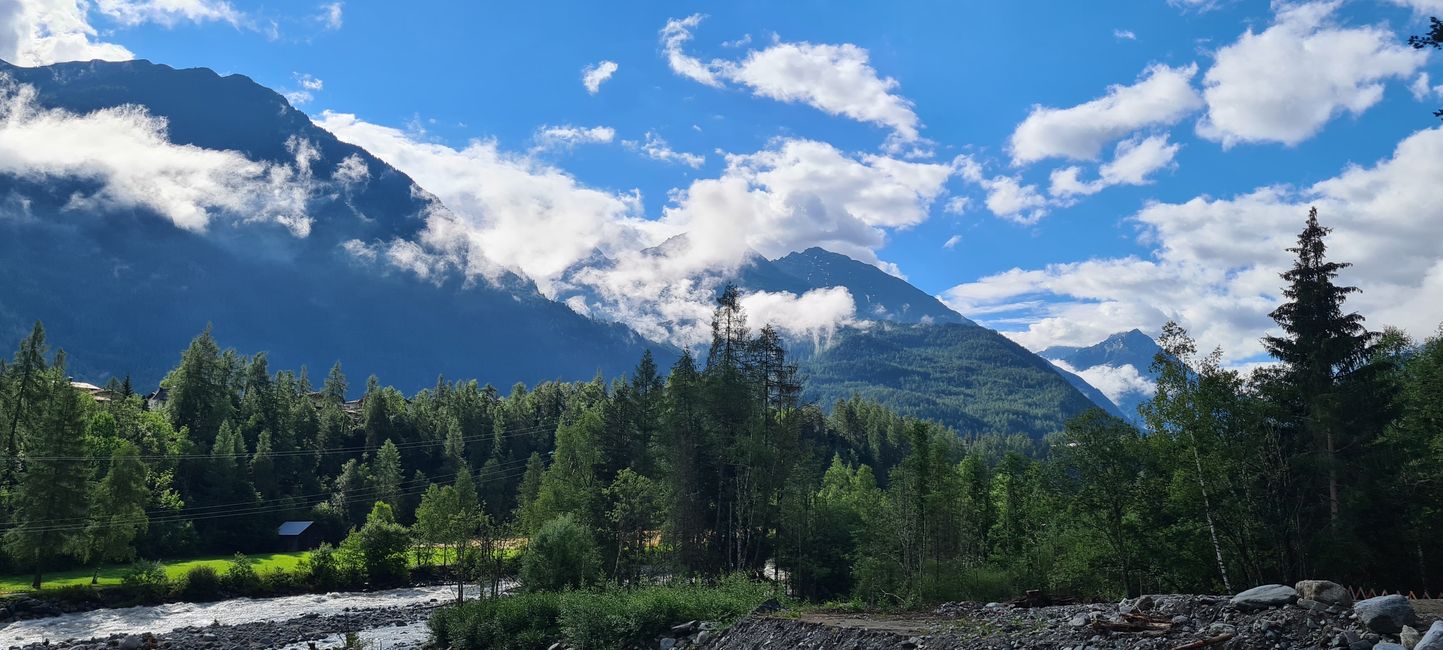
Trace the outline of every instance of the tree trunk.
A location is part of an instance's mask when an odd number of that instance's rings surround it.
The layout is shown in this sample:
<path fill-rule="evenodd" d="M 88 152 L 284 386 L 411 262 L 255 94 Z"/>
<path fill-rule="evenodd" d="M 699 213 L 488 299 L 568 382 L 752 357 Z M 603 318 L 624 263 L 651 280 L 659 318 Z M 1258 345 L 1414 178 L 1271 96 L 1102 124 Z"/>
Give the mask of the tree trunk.
<path fill-rule="evenodd" d="M 1203 469 L 1201 464 L 1196 435 L 1193 435 L 1193 452 L 1197 474 L 1196 474 L 1201 494 L 1203 498 L 1206 519 L 1218 569 L 1225 588 L 1228 593 L 1234 593 L 1228 574 L 1217 532 L 1209 495 L 1203 475 Z"/>
<path fill-rule="evenodd" d="M 1326 433 L 1326 442 L 1328 461 L 1329 505 L 1330 523 L 1333 528 L 1337 528 L 1339 521 L 1339 491 L 1336 461 L 1335 436 L 1330 426 Z"/>

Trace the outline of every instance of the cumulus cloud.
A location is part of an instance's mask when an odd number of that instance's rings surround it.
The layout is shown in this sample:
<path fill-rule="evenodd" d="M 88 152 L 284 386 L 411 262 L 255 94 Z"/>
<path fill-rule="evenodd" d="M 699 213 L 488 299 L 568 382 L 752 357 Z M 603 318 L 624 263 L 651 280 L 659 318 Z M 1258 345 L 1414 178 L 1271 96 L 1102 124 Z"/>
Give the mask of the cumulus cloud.
<path fill-rule="evenodd" d="M 815 347 L 820 348 L 828 346 L 837 330 L 842 326 L 857 325 L 855 300 L 844 286 L 809 290 L 799 296 L 789 292 L 768 292 L 762 291 L 747 293 L 742 296 L 740 303 L 750 319 L 756 322 L 770 324 L 780 332 L 795 338 L 809 338 Z"/>
<path fill-rule="evenodd" d="M 237 27 L 247 26 L 249 22 L 245 15 L 224 0 L 48 0 L 10 0 L 0 4 L 0 59 L 22 66 L 40 66 L 58 62 L 95 60 L 122 61 L 134 58 L 133 53 L 123 46 L 103 40 L 101 32 L 91 22 L 91 10 L 120 26 L 131 27 L 148 23 L 171 27 L 182 23 L 225 22 Z"/>
<path fill-rule="evenodd" d="M 1009 149 L 1015 164 L 1026 164 L 1049 158 L 1064 158 L 1076 160 L 1096 160 L 1106 145 L 1144 128 L 1175 123 L 1202 106 L 1202 99 L 1190 83 L 1197 70 L 1196 64 L 1177 68 L 1159 64 L 1147 67 L 1139 81 L 1131 85 L 1113 85 L 1102 97 L 1068 108 L 1035 107 L 1010 136 Z"/>
<path fill-rule="evenodd" d="M 586 127 L 580 127 L 572 125 L 541 126 L 534 136 L 537 149 L 566 149 L 583 144 L 605 144 L 610 143 L 614 140 L 615 132 L 613 128 L 604 126 Z"/>
<path fill-rule="evenodd" d="M 601 85 L 612 77 L 619 68 L 618 63 L 604 59 L 596 64 L 585 66 L 582 71 L 582 81 L 584 86 L 590 94 L 598 94 Z"/>
<path fill-rule="evenodd" d="M 901 151 L 909 145 L 924 145 L 919 136 L 920 124 L 910 101 L 896 93 L 899 83 L 893 78 L 883 77 L 871 66 L 868 50 L 852 44 L 825 44 L 777 42 L 761 50 L 751 50 L 742 61 L 715 59 L 707 63 L 687 54 L 683 49 L 704 17 L 699 14 L 682 19 L 671 19 L 661 30 L 662 48 L 674 73 L 720 89 L 726 80 L 747 87 L 756 95 L 790 103 L 803 103 L 828 113 L 888 128 L 892 134 L 889 141 L 892 151 Z"/>
<path fill-rule="evenodd" d="M 963 314 L 988 314 L 990 323 L 1011 331 L 1008 335 L 1034 350 L 1051 345 L 1087 345 L 1113 332 L 1134 328 L 1152 329 L 1169 319 L 1180 321 L 1199 340 L 1202 350 L 1222 346 L 1228 362 L 1239 364 L 1263 351 L 1257 339 L 1274 326 L 1267 314 L 1281 302 L 1279 274 L 1292 263 L 1286 248 L 1293 245 L 1310 206 L 1317 206 L 1323 223 L 1335 229 L 1328 241 L 1330 258 L 1355 263 L 1340 279 L 1363 289 L 1348 304 L 1366 316 L 1370 326 L 1396 325 L 1419 336 L 1431 333 L 1443 319 L 1443 304 L 1433 298 L 1443 291 L 1443 197 L 1435 189 L 1443 185 L 1443 127 L 1416 132 L 1398 144 L 1391 156 L 1370 166 L 1349 166 L 1336 176 L 1305 187 L 1267 186 L 1230 198 L 1198 197 L 1182 203 L 1152 203 L 1131 218 L 1143 229 L 1140 242 L 1155 249 L 1150 257 L 1101 258 L 1034 269 L 1017 268 L 948 289 L 943 297 Z"/>
<path fill-rule="evenodd" d="M 1114 29 L 1113 34 L 1117 40 L 1136 40 L 1137 36 L 1132 30 Z"/>
<path fill-rule="evenodd" d="M 695 168 L 701 167 L 705 162 L 705 155 L 677 151 L 671 148 L 667 141 L 653 131 L 648 131 L 645 135 L 643 142 L 625 141 L 627 147 L 640 151 L 649 158 L 660 161 L 680 164 Z"/>
<path fill-rule="evenodd" d="M 1144 138 L 1136 137 L 1122 141 L 1117 145 L 1112 159 L 1099 167 L 1098 178 L 1088 181 L 1080 180 L 1081 169 L 1075 165 L 1056 170 L 1051 174 L 1049 194 L 1058 197 L 1095 194 L 1108 187 L 1119 185 L 1142 185 L 1149 182 L 1149 176 L 1154 172 L 1172 165 L 1180 145 L 1169 142 L 1167 135 L 1157 135 Z"/>
<path fill-rule="evenodd" d="M 955 215 L 962 215 L 968 210 L 971 204 L 971 198 L 966 196 L 955 196 L 948 199 L 944 205 L 944 212 Z"/>
<path fill-rule="evenodd" d="M 920 163 L 874 155 L 850 155 L 822 142 L 782 139 L 755 153 L 727 155 L 725 170 L 717 177 L 697 180 L 674 192 L 659 218 L 646 218 L 639 193 L 611 192 L 585 186 L 567 173 L 526 156 L 502 152 L 494 141 L 477 140 L 460 149 L 420 140 L 401 130 L 368 123 L 351 115 L 324 112 L 319 123 L 340 138 L 359 145 L 411 176 L 437 199 L 418 240 L 360 243 L 353 247 L 358 254 L 408 268 L 427 278 L 456 269 L 471 277 L 496 279 L 502 270 L 515 271 L 534 281 L 545 296 L 565 302 L 578 312 L 628 324 L 647 337 L 692 346 L 708 339 L 707 325 L 718 288 L 742 266 L 759 255 L 774 257 L 811 246 L 824 246 L 885 268 L 893 268 L 876 257 L 889 231 L 922 223 L 953 171 L 950 165 Z M 757 311 L 782 317 L 822 342 L 830 332 L 820 321 L 837 326 L 851 322 L 850 298 L 833 291 L 791 296 L 772 294 L 749 299 Z M 813 315 L 811 320 L 800 318 L 797 309 Z"/>
<path fill-rule="evenodd" d="M 1279 6 L 1273 24 L 1259 34 L 1250 29 L 1216 53 L 1216 60 L 1204 77 L 1207 112 L 1196 128 L 1200 135 L 1229 147 L 1240 143 L 1273 142 L 1294 146 L 1318 133 L 1325 124 L 1342 113 L 1361 114 L 1382 99 L 1386 79 L 1406 79 L 1425 63 L 1427 54 L 1410 48 L 1396 35 L 1382 26 L 1343 27 L 1334 19 L 1339 0 Z"/>
<path fill-rule="evenodd" d="M 1429 74 L 1425 71 L 1420 73 L 1415 77 L 1414 81 L 1410 83 L 1409 88 L 1415 100 L 1422 101 L 1428 100 L 1431 97 L 1443 97 L 1443 84 L 1437 85 L 1432 85 Z"/>
<path fill-rule="evenodd" d="M 299 237 L 308 236 L 312 224 L 306 210 L 312 191 L 312 165 L 318 156 L 310 142 L 294 139 L 287 144 L 296 163 L 283 165 L 252 161 L 240 153 L 173 144 L 167 138 L 167 122 L 135 106 L 109 108 L 82 115 L 37 106 L 34 89 L 0 77 L 0 174 L 44 182 L 54 179 L 92 180 L 98 187 L 93 191 L 72 196 L 66 208 L 92 210 L 141 209 L 155 212 L 181 228 L 198 232 L 206 230 L 217 218 L 280 224 Z"/>
<path fill-rule="evenodd" d="M 1420 16 L 1429 15 L 1435 16 L 1443 13 L 1443 0 L 1386 0 L 1392 4 L 1412 9 L 1415 14 Z"/>

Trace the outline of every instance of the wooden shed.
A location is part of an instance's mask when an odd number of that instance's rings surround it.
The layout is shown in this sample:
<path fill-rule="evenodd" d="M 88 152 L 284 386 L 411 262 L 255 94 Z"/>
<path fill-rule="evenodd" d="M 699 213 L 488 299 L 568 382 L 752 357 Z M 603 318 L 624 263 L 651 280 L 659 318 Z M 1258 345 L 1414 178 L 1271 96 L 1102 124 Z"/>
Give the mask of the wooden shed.
<path fill-rule="evenodd" d="M 310 550 L 319 546 L 321 540 L 318 534 L 317 528 L 312 521 L 285 521 L 278 527 L 277 532 L 280 550 L 287 551 L 295 551 Z"/>

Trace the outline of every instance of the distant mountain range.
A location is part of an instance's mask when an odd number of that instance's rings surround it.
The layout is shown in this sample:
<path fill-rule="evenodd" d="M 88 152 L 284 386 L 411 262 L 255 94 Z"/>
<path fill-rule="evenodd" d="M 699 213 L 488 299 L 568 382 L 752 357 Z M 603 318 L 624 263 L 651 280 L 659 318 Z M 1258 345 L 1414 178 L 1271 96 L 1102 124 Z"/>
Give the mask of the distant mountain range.
<path fill-rule="evenodd" d="M 23 68 L 0 63 L 0 74 L 34 90 L 34 108 L 78 115 L 133 105 L 164 121 L 168 143 L 217 152 L 238 152 L 253 164 L 304 167 L 320 187 L 304 199 L 309 231 L 302 238 L 275 223 L 255 223 L 244 214 L 211 221 L 207 228 L 184 228 L 150 208 L 99 201 L 108 189 L 97 163 L 59 172 L 0 174 L 0 347 L 12 350 L 37 318 L 44 321 L 53 344 L 66 349 L 72 374 L 96 383 L 127 374 L 143 388 L 159 382 L 190 339 L 211 323 L 220 342 L 246 353 L 268 351 L 273 368 L 308 365 L 316 378 L 338 359 L 356 380 L 370 373 L 408 391 L 432 384 L 438 374 L 506 385 L 616 375 L 629 371 L 648 348 L 667 366 L 680 351 L 648 340 L 623 325 L 592 320 L 540 294 L 528 279 L 504 272 L 490 282 L 423 279 L 347 251 L 346 242 L 415 238 L 434 202 L 412 179 L 359 147 L 337 140 L 276 93 L 240 75 L 221 76 L 204 69 L 179 70 L 145 61 L 94 62 Z M 880 400 L 905 414 L 937 419 L 967 434 L 1012 433 L 1042 436 L 1094 404 L 1119 412 L 1096 388 L 956 312 L 931 295 L 874 266 L 819 248 L 811 248 L 775 259 L 752 256 L 734 278 L 746 290 L 796 293 L 839 286 L 849 290 L 863 326 L 840 331 L 829 346 L 796 345 L 809 399 L 825 405 L 854 393 Z M 1048 351 L 1081 372 L 1123 357 L 1092 361 L 1091 348 Z M 331 181 L 345 169 L 366 180 L 341 191 Z"/>
<path fill-rule="evenodd" d="M 279 95 L 241 75 L 220 76 L 206 69 L 178 70 L 144 61 L 93 62 L 24 68 L 0 63 L 0 72 L 36 90 L 36 104 L 77 114 L 132 104 L 168 121 L 168 138 L 175 144 L 241 152 L 253 162 L 295 163 L 295 142 L 303 140 L 316 150 L 309 168 L 328 177 L 349 157 L 362 162 L 368 181 L 342 197 L 313 197 L 306 211 L 314 222 L 304 239 L 262 224 L 213 223 L 205 234 L 184 230 L 144 209 L 74 209 L 74 196 L 100 191 L 94 175 L 51 176 L 0 174 L 0 266 L 0 345 L 11 350 L 37 318 L 45 322 L 52 341 L 66 349 L 72 374 L 97 382 L 129 373 L 138 387 L 155 385 L 192 337 L 213 322 L 218 340 L 245 353 L 268 351 L 274 368 L 308 365 L 317 378 L 337 359 L 352 373 L 373 374 L 410 391 L 433 383 L 439 373 L 501 384 L 619 374 L 632 368 L 646 348 L 657 350 L 661 363 L 675 356 L 672 348 L 646 341 L 623 326 L 592 321 L 540 295 L 528 280 L 509 274 L 493 284 L 432 283 L 362 262 L 342 249 L 341 242 L 414 235 L 428 202 L 407 175 L 321 129 Z"/>

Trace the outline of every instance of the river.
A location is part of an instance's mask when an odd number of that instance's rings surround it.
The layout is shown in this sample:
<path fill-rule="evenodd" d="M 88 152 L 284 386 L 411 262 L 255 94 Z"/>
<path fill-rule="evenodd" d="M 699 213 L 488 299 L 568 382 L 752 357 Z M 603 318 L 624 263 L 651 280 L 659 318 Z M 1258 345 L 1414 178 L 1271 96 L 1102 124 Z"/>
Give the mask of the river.
<path fill-rule="evenodd" d="M 331 593 L 256 599 L 240 598 L 204 603 L 182 602 L 151 606 L 95 610 L 40 619 L 18 621 L 0 629 L 0 648 L 38 643 L 102 638 L 117 634 L 162 634 L 185 627 L 232 626 L 270 621 L 286 621 L 308 615 L 326 617 L 376 610 L 422 608 L 455 599 L 455 586 L 426 586 L 367 592 Z M 424 616 L 401 626 L 393 622 L 375 628 L 354 630 L 378 647 L 412 647 L 425 639 Z M 477 588 L 468 587 L 468 598 L 476 597 Z M 288 647 L 283 642 L 276 647 Z"/>

